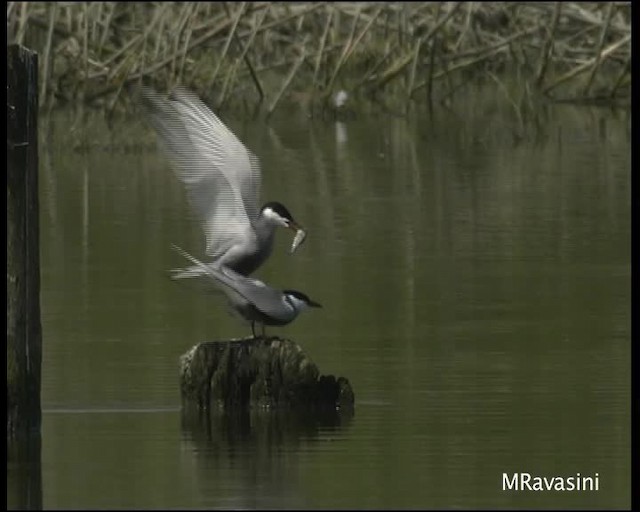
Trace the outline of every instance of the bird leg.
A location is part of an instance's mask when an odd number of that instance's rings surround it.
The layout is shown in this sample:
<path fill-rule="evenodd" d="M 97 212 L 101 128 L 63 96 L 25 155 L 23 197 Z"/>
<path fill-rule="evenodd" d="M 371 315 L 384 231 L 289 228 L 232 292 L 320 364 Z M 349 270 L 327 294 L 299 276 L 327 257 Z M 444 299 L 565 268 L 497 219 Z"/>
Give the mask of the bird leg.
<path fill-rule="evenodd" d="M 255 331 L 255 322 L 253 321 L 251 321 L 251 327 L 253 338 L 255 338 L 257 337 Z"/>

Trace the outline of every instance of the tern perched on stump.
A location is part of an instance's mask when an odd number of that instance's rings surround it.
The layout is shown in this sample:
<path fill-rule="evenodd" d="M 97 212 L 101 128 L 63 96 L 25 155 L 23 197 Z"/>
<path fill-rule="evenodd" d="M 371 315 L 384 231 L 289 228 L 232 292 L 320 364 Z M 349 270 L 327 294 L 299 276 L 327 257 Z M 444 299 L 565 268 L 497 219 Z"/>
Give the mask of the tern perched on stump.
<path fill-rule="evenodd" d="M 226 295 L 232 309 L 240 316 L 251 323 L 252 333 L 255 339 L 255 324 L 262 325 L 262 336 L 265 336 L 264 325 L 270 325 L 282 326 L 290 323 L 304 310 L 310 307 L 317 308 L 323 307 L 300 291 L 292 290 L 278 290 L 267 285 L 259 280 L 241 275 L 227 267 L 218 265 L 206 265 L 179 247 L 173 245 L 173 249 L 195 264 L 206 276 L 215 281 L 217 285 Z"/>

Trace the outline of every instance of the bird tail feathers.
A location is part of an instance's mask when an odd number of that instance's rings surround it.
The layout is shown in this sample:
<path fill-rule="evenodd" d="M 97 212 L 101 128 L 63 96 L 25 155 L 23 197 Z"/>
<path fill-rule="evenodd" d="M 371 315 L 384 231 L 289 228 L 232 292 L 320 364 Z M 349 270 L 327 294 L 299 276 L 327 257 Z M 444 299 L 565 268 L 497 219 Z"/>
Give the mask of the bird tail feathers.
<path fill-rule="evenodd" d="M 170 269 L 171 279 L 175 280 L 184 279 L 195 278 L 205 276 L 207 276 L 207 272 L 198 265 L 184 268 Z"/>

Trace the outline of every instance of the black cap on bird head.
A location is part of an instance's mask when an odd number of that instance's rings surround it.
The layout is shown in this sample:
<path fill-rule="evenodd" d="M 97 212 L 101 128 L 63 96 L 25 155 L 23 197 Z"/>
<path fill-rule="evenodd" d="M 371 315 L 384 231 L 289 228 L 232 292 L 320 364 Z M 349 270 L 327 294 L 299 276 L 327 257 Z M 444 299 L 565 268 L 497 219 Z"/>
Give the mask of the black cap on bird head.
<path fill-rule="evenodd" d="M 267 209 L 271 209 L 272 210 L 285 219 L 293 221 L 293 217 L 286 207 L 282 204 L 276 201 L 272 201 L 267 203 L 262 206 L 261 211 L 262 212 Z"/>
<path fill-rule="evenodd" d="M 260 211 L 260 214 L 273 218 L 280 224 L 296 232 L 301 229 L 300 225 L 295 220 L 287 208 L 282 204 L 273 200 L 263 205 Z"/>
<path fill-rule="evenodd" d="M 295 290 L 283 290 L 283 294 L 292 296 L 312 307 L 322 308 L 322 305 L 310 299 L 307 295 L 302 292 Z"/>

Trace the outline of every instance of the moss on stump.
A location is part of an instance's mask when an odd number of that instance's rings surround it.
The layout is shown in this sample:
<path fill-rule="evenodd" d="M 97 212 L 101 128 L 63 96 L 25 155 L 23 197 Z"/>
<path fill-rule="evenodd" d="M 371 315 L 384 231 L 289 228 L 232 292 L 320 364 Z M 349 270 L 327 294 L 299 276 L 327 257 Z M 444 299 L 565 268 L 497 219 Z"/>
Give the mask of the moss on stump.
<path fill-rule="evenodd" d="M 185 405 L 196 405 L 201 409 L 218 405 L 228 408 L 255 406 L 259 407 L 322 408 L 353 408 L 354 395 L 347 378 L 320 375 L 317 367 L 295 342 L 277 337 L 263 338 L 259 337 L 227 341 L 203 342 L 193 347 L 180 357 L 180 371 L 182 400 Z"/>

